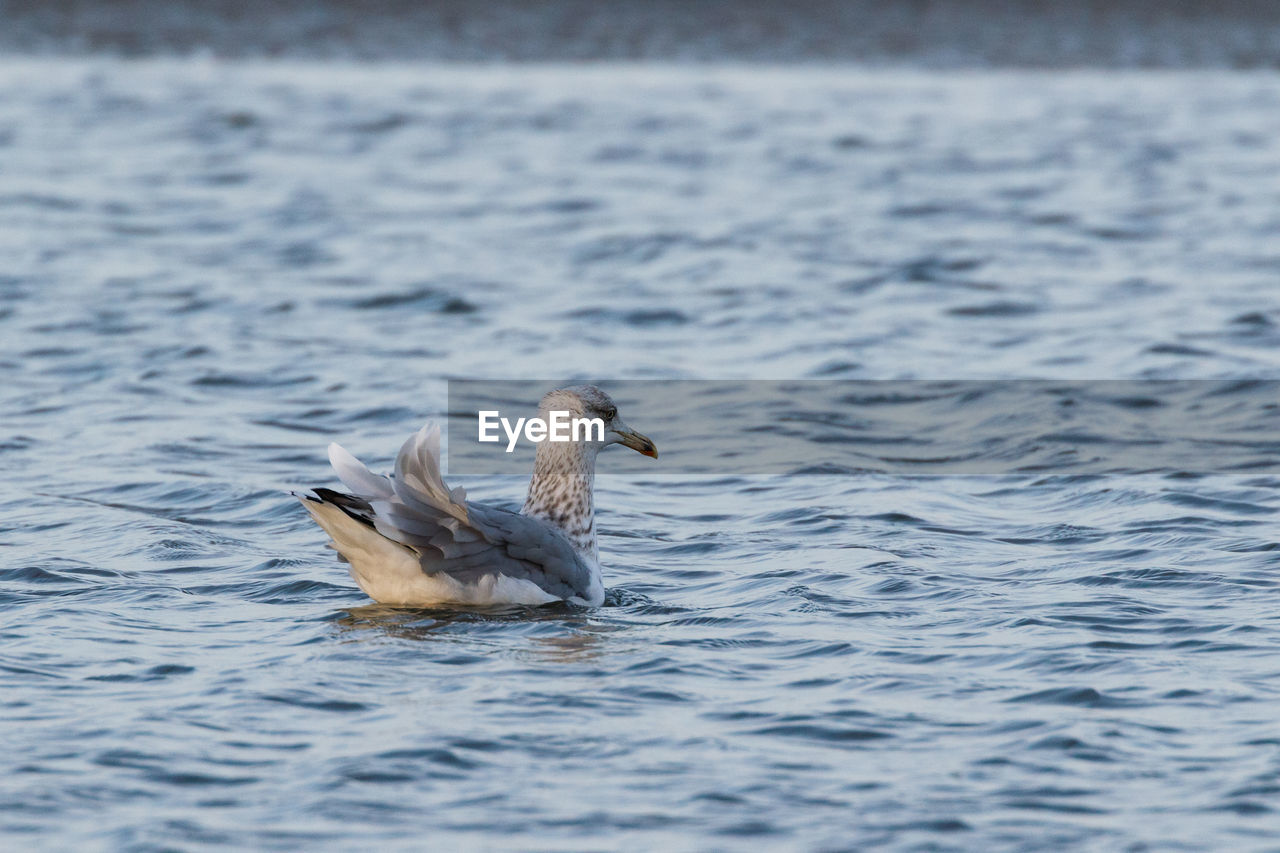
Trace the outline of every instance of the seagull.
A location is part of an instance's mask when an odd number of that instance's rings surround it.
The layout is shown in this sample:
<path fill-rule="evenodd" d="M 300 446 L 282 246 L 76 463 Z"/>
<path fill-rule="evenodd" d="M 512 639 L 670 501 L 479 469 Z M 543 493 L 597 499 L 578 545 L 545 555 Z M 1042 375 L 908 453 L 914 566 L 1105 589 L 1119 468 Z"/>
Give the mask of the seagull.
<path fill-rule="evenodd" d="M 625 424 L 610 397 L 596 386 L 584 385 L 552 390 L 541 399 L 538 415 L 547 421 L 550 412 L 568 411 L 571 417 L 599 418 L 604 422 L 603 441 L 598 430 L 586 430 L 569 441 L 540 441 L 526 500 L 520 513 L 468 500 L 462 487 L 450 489 L 440 475 L 440 427 L 429 423 L 402 445 L 392 475 L 377 475 L 335 442 L 328 447 L 330 462 L 350 494 L 319 487 L 298 497 L 315 521 L 330 535 L 331 543 L 361 589 L 378 603 L 403 606 L 470 605 L 539 605 L 560 601 L 591 606 L 602 605 L 604 594 L 595 525 L 593 488 L 596 457 L 603 448 L 617 443 L 657 459 L 655 443 Z"/>

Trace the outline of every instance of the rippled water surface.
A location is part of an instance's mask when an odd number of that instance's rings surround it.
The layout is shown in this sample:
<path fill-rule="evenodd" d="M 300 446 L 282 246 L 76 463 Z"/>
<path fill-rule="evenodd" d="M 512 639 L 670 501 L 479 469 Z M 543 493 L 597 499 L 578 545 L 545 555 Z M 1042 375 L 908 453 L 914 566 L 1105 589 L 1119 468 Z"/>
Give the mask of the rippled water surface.
<path fill-rule="evenodd" d="M 385 465 L 405 434 L 444 412 L 446 377 L 1173 378 L 1277 376 L 1280 335 L 1280 79 L 1253 74 L 910 74 L 794 69 L 567 68 L 3 61 L 0 65 L 0 581 L 1 826 L 12 844 L 65 849 L 330 848 L 952 848 L 1251 849 L 1275 844 L 1280 773 L 1276 477 L 1269 474 L 979 477 L 688 476 L 657 463 L 652 474 L 602 475 L 598 485 L 607 606 L 492 612 L 406 611 L 370 605 L 286 489 L 334 483 L 323 454 L 331 439 Z M 518 504 L 524 482 L 493 475 L 466 482 L 471 497 Z M 645 432 L 646 411 L 624 413 Z"/>

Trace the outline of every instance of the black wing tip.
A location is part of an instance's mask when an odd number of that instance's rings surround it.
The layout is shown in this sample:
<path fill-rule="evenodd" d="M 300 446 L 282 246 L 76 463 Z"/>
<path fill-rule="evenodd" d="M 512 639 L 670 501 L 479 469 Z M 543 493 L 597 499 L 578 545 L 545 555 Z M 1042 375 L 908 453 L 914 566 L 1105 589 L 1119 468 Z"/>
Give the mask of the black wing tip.
<path fill-rule="evenodd" d="M 373 509 L 369 502 L 356 496 L 321 487 L 313 489 L 314 495 L 300 495 L 301 498 L 319 503 L 327 503 L 337 507 L 350 517 L 374 528 L 373 517 Z"/>

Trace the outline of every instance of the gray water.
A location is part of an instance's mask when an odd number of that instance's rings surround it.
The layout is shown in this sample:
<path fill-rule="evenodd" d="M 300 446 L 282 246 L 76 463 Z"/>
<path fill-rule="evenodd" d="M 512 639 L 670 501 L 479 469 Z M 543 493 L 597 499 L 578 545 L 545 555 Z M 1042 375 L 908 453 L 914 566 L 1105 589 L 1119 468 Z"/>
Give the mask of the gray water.
<path fill-rule="evenodd" d="M 1280 361 L 1280 78 L 1266 73 L 922 73 L 778 68 L 530 67 L 8 59 L 0 63 L 0 581 L 0 829 L 12 849 L 869 849 L 1276 849 L 1280 765 L 1276 529 L 1279 479 L 1266 473 L 965 477 L 772 475 L 602 474 L 598 485 L 607 606 L 483 612 L 384 609 L 365 600 L 287 489 L 334 483 L 323 452 L 331 439 L 383 466 L 408 433 L 446 413 L 446 378 L 1277 378 Z M 522 478 L 490 476 L 464 482 L 472 499 L 518 504 Z M 662 445 L 642 410 L 623 414 Z"/>

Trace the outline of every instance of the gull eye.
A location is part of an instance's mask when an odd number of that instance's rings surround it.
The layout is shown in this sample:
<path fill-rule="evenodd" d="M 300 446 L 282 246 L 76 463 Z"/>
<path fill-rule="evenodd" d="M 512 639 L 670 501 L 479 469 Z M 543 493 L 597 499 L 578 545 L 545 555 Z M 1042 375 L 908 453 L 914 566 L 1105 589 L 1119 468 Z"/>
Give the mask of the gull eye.
<path fill-rule="evenodd" d="M 609 421 L 613 420 L 617 413 L 616 408 L 612 407 L 607 407 L 602 410 L 602 414 L 605 419 Z"/>

